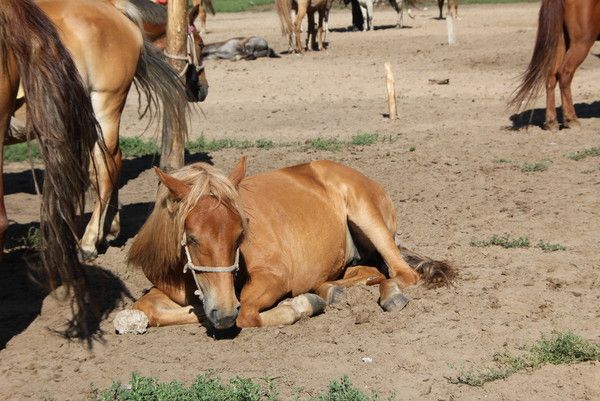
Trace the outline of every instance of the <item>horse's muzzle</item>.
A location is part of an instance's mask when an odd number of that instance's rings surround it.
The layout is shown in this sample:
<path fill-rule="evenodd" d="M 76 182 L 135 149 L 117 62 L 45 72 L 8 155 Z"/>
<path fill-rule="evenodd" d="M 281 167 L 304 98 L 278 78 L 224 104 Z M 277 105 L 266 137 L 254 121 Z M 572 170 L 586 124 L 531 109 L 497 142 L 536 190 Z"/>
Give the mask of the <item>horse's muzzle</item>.
<path fill-rule="evenodd" d="M 213 309 L 208 313 L 208 317 L 214 328 L 219 329 L 225 329 L 230 328 L 234 326 L 238 315 L 239 309 L 239 304 L 231 313 L 227 314 L 222 313 L 219 309 Z"/>

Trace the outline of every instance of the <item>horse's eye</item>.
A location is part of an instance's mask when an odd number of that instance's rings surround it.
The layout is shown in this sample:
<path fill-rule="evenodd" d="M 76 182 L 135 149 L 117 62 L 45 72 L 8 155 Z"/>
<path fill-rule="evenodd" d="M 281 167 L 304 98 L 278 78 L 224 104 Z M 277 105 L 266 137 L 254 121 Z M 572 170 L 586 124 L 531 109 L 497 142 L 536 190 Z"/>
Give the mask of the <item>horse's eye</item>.
<path fill-rule="evenodd" d="M 198 245 L 198 241 L 196 237 L 192 235 L 188 235 L 190 236 L 187 236 L 188 244 Z"/>

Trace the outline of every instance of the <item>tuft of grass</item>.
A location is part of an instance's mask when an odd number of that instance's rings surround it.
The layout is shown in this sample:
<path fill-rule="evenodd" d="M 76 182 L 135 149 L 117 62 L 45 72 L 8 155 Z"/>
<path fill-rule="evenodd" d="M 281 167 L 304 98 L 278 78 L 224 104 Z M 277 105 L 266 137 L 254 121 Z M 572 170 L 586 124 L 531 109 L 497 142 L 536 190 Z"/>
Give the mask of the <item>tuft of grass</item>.
<path fill-rule="evenodd" d="M 372 145 L 377 142 L 378 138 L 379 138 L 379 134 L 375 133 L 360 133 L 353 135 L 350 141 L 350 144 L 353 145 L 365 146 Z"/>
<path fill-rule="evenodd" d="M 119 146 L 124 158 L 133 157 L 138 157 L 148 155 L 159 154 L 159 149 L 157 145 L 152 141 L 145 141 L 140 138 L 134 137 L 121 137 L 119 140 Z"/>
<path fill-rule="evenodd" d="M 542 334 L 542 338 L 529 348 L 527 352 L 519 356 L 513 356 L 506 352 L 494 354 L 494 361 L 497 367 L 472 367 L 466 370 L 462 370 L 456 378 L 449 379 L 454 383 L 461 383 L 473 386 L 480 386 L 491 381 L 503 379 L 517 372 L 525 370 L 534 370 L 546 364 L 570 364 L 588 361 L 600 361 L 600 344 L 594 343 L 579 336 L 570 331 L 561 332 L 553 331 L 549 337 Z"/>
<path fill-rule="evenodd" d="M 257 148 L 266 149 L 270 149 L 274 147 L 275 146 L 272 140 L 266 139 L 258 139 L 255 144 Z"/>
<path fill-rule="evenodd" d="M 28 146 L 31 145 L 31 155 L 34 160 L 40 158 L 39 146 L 38 146 L 37 142 L 33 141 L 29 143 L 20 143 L 7 146 L 4 149 L 4 162 L 19 162 L 29 160 L 29 151 Z"/>
<path fill-rule="evenodd" d="M 488 240 L 477 240 L 473 239 L 470 241 L 470 245 L 476 247 L 499 246 L 507 249 L 514 248 L 526 248 L 530 247 L 530 241 L 527 236 L 523 236 L 513 239 L 507 234 L 500 236 L 495 234 Z"/>
<path fill-rule="evenodd" d="M 257 383 L 249 379 L 237 377 L 231 379 L 225 383 L 211 374 L 199 375 L 189 387 L 178 381 L 174 381 L 167 383 L 161 383 L 154 378 L 141 376 L 134 373 L 129 383 L 125 384 L 114 382 L 107 390 L 100 390 L 92 386 L 88 401 L 169 401 L 173 400 L 190 401 L 275 401 L 279 399 L 276 387 L 272 379 L 264 379 L 264 384 Z M 383 401 L 375 392 L 370 396 L 365 395 L 362 391 L 354 387 L 347 376 L 343 376 L 339 381 L 333 380 L 324 393 L 315 397 L 307 398 L 303 401 Z M 300 397 L 296 396 L 295 401 L 302 401 Z"/>
<path fill-rule="evenodd" d="M 594 147 L 582 150 L 567 155 L 568 158 L 577 161 L 581 160 L 588 157 L 596 157 L 600 156 L 600 147 Z"/>
<path fill-rule="evenodd" d="M 497 164 L 511 163 L 511 161 L 510 159 L 498 158 L 499 159 L 494 159 L 493 162 Z"/>
<path fill-rule="evenodd" d="M 549 243 L 542 240 L 540 240 L 536 246 L 546 252 L 563 251 L 567 249 L 566 247 L 560 244 L 556 243 Z"/>
<path fill-rule="evenodd" d="M 336 138 L 330 138 L 316 137 L 318 138 L 311 139 L 306 142 L 309 148 L 317 150 L 326 150 L 335 151 L 339 150 L 342 146 L 343 142 Z"/>
<path fill-rule="evenodd" d="M 409 149 L 409 152 L 413 152 L 417 149 L 416 148 L 415 146 L 411 146 Z"/>
<path fill-rule="evenodd" d="M 542 172 L 547 170 L 551 162 L 550 160 L 542 160 L 542 161 L 531 163 L 524 163 L 521 167 L 521 172 Z"/>

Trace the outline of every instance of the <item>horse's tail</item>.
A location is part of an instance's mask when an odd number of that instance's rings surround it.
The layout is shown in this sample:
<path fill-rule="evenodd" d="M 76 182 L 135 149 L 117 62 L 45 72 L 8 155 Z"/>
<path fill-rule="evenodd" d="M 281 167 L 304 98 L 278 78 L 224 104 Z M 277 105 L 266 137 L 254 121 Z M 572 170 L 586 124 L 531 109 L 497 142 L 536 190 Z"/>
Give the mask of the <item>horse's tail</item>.
<path fill-rule="evenodd" d="M 94 144 L 99 140 L 98 127 L 90 99 L 71 56 L 61 42 L 56 28 L 43 12 L 30 0 L 4 0 L 0 12 L 0 46 L 6 58 L 7 50 L 14 56 L 26 96 L 28 108 L 26 128 L 28 138 L 38 138 L 42 158 L 46 162 L 41 209 L 41 263 L 47 276 L 47 283 L 52 290 L 61 284 L 74 296 L 71 306 L 74 318 L 72 322 L 73 334 L 88 335 L 87 320 L 91 307 L 87 301 L 87 277 L 78 259 L 77 216 L 83 211 L 85 191 L 89 182 L 88 166 Z"/>
<path fill-rule="evenodd" d="M 146 99 L 146 108 L 139 107 L 140 117 L 148 113 L 151 122 L 156 118 L 162 121 L 164 126 L 169 127 L 182 135 L 182 142 L 186 141 L 188 134 L 187 118 L 189 110 L 189 106 L 186 96 L 186 90 L 177 74 L 164 59 L 160 51 L 148 40 L 144 40 L 144 46 L 134 78 L 134 82 L 139 93 L 144 95 Z"/>
<path fill-rule="evenodd" d="M 560 38 L 563 33 L 564 15 L 564 0 L 542 0 L 541 8 L 539 12 L 537 36 L 533 53 L 531 60 L 527 69 L 521 76 L 522 80 L 513 97 L 509 103 L 509 106 L 519 109 L 524 105 L 529 104 L 539 93 L 544 85 L 545 81 L 553 69 L 558 53 L 558 49 Z"/>
<path fill-rule="evenodd" d="M 404 259 L 408 264 L 420 274 L 421 280 L 427 287 L 431 288 L 438 287 L 443 285 L 450 286 L 458 274 L 456 268 L 446 261 L 437 261 L 409 250 L 401 245 L 397 246 Z"/>
<path fill-rule="evenodd" d="M 293 31 L 293 23 L 291 17 L 291 13 L 292 9 L 291 4 L 291 0 L 276 0 L 276 6 L 278 15 L 280 20 L 282 35 L 291 35 Z"/>
<path fill-rule="evenodd" d="M 216 14 L 214 6 L 212 2 L 212 0 L 201 0 L 202 5 L 206 8 L 205 9 L 209 11 L 213 16 Z"/>

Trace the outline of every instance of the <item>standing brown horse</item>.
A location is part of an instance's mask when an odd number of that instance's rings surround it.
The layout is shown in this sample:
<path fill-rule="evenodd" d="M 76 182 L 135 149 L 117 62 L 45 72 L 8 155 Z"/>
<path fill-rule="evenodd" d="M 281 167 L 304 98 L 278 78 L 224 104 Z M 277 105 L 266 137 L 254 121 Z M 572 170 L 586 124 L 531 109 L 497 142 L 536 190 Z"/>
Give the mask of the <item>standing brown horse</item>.
<path fill-rule="evenodd" d="M 93 151 L 92 165 L 98 197 L 92 216 L 80 243 L 80 252 L 83 259 L 94 259 L 97 255 L 97 247 L 108 236 L 117 236 L 120 229 L 117 186 L 121 165 L 121 153 L 119 147 L 120 119 L 131 84 L 135 83 L 148 100 L 147 104 L 151 117 L 161 118 L 171 126 L 180 126 L 186 135 L 186 117 L 187 105 L 186 96 L 203 100 L 206 96 L 208 86 L 203 69 L 193 71 L 186 81 L 186 89 L 182 85 L 180 79 L 164 60 L 162 55 L 143 37 L 139 10 L 128 0 L 39 0 L 37 4 L 57 26 L 60 37 L 73 58 L 78 71 L 91 98 L 95 115 L 101 128 L 106 147 L 97 146 Z"/>
<path fill-rule="evenodd" d="M 228 178 L 210 165 L 199 163 L 188 166 L 169 175 L 157 169 L 161 183 L 154 210 L 131 245 L 129 263 L 141 267 L 154 287 L 134 304 L 134 308 L 146 314 L 152 326 L 194 323 L 207 319 L 215 328 L 268 326 L 293 323 L 302 317 L 321 312 L 327 302 L 335 301 L 344 287 L 362 283 L 379 284 L 381 307 L 387 311 L 404 308 L 408 301 L 400 290 L 416 284 L 420 278 L 428 282 L 453 278 L 454 270 L 448 265 L 406 251 L 407 258 L 418 270 L 408 265 L 394 241 L 397 221 L 393 205 L 384 188 L 359 172 L 334 162 L 320 161 L 286 168 L 245 178 L 246 158 L 242 158 Z M 235 273 L 240 268 L 241 295 L 238 302 Z M 200 297 L 202 308 L 195 308 L 191 305 L 198 302 L 194 294 Z M 277 304 L 289 295 L 294 298 Z"/>
<path fill-rule="evenodd" d="M 307 14 L 308 24 L 306 47 L 309 50 L 317 49 L 324 50 L 324 37 L 325 33 L 324 26 L 324 21 L 328 16 L 333 0 L 276 0 L 277 12 L 280 19 L 282 34 L 289 37 L 289 47 L 300 54 L 305 50 L 301 43 L 301 28 L 303 17 Z M 316 11 L 318 14 L 318 29 L 315 28 L 315 22 L 314 15 Z M 292 10 L 295 14 L 295 20 L 292 22 Z"/>
<path fill-rule="evenodd" d="M 572 98 L 571 84 L 575 70 L 582 63 L 600 34 L 600 1 L 594 0 L 542 0 L 539 16 L 537 36 L 532 58 L 514 97 L 510 103 L 514 106 L 519 108 L 530 103 L 539 93 L 545 82 L 546 92 L 546 109 L 545 128 L 554 131 L 559 129 L 556 112 L 555 97 L 555 89 L 557 81 L 560 88 L 563 112 L 564 126 L 568 128 L 579 125 Z"/>
<path fill-rule="evenodd" d="M 26 137 L 38 139 L 45 166 L 41 213 L 41 261 L 47 272 L 48 284 L 53 288 L 60 284 L 73 289 L 75 305 L 75 322 L 82 331 L 86 333 L 86 279 L 77 257 L 76 217 L 83 209 L 85 191 L 89 177 L 87 167 L 94 147 L 103 148 L 97 132 L 97 124 L 88 92 L 68 51 L 63 45 L 53 24 L 31 0 L 3 0 L 0 9 L 0 158 L 2 158 L 11 116 L 18 105 L 17 94 L 20 81 L 28 103 L 28 115 L 25 130 Z M 0 161 L 0 248 L 4 242 L 4 237 L 8 224 L 4 202 L 4 184 L 2 174 L 2 164 Z"/>

